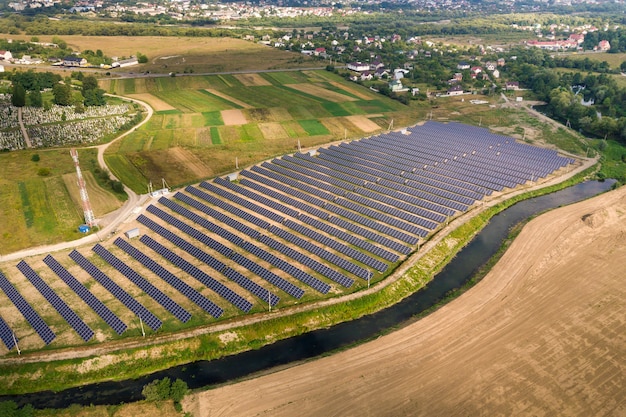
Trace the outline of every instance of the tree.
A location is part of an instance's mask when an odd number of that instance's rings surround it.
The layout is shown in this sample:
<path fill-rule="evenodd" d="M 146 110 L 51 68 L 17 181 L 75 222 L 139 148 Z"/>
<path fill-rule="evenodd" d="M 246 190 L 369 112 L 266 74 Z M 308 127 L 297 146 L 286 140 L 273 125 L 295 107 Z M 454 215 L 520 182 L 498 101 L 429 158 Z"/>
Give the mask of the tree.
<path fill-rule="evenodd" d="M 85 92 L 89 90 L 94 90 L 98 88 L 98 82 L 95 76 L 91 75 L 90 75 L 83 77 L 82 84 L 82 91 L 85 96 Z"/>
<path fill-rule="evenodd" d="M 188 391 L 188 387 L 187 383 L 180 379 L 176 379 L 172 384 L 170 390 L 170 398 L 176 403 L 180 403 Z"/>
<path fill-rule="evenodd" d="M 39 108 L 43 107 L 43 100 L 41 92 L 39 90 L 35 90 L 30 92 L 29 91 L 28 97 L 30 106 Z"/>
<path fill-rule="evenodd" d="M 67 84 L 56 83 L 53 88 L 54 103 L 63 106 L 67 106 L 71 105 L 72 97 L 70 86 Z"/>
<path fill-rule="evenodd" d="M 13 87 L 12 92 L 11 102 L 13 106 L 18 107 L 24 107 L 26 104 L 26 91 L 22 85 L 17 83 L 14 83 Z"/>

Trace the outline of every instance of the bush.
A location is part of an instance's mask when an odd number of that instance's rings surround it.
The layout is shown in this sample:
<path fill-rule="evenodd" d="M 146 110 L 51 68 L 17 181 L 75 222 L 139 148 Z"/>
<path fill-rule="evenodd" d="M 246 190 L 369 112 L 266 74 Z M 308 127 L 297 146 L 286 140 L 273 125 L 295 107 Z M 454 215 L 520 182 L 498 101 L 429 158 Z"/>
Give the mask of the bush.
<path fill-rule="evenodd" d="M 33 154 L 31 157 L 31 161 L 35 162 L 39 162 L 40 161 L 40 157 L 39 154 Z"/>
<path fill-rule="evenodd" d="M 162 401 L 170 399 L 174 401 L 175 406 L 180 412 L 183 408 L 179 409 L 180 403 L 188 391 L 187 383 L 178 378 L 172 383 L 168 377 L 166 377 L 161 380 L 155 380 L 145 386 L 142 390 L 142 394 L 147 401 L 154 402 Z"/>
<path fill-rule="evenodd" d="M 49 176 L 50 174 L 50 169 L 48 168 L 41 168 L 37 171 L 37 175 L 42 177 Z"/>

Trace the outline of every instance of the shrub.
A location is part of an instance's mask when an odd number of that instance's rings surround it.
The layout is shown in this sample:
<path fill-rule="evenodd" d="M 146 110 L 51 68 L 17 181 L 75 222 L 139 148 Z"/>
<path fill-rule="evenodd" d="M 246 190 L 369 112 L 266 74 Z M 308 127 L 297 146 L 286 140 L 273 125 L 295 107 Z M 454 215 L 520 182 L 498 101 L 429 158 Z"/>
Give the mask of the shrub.
<path fill-rule="evenodd" d="M 40 161 L 40 157 L 39 154 L 33 154 L 31 157 L 31 161 L 35 162 L 39 162 Z"/>
<path fill-rule="evenodd" d="M 41 168 L 37 171 L 37 175 L 42 177 L 49 176 L 50 174 L 50 170 L 51 169 L 43 167 L 45 168 Z"/>

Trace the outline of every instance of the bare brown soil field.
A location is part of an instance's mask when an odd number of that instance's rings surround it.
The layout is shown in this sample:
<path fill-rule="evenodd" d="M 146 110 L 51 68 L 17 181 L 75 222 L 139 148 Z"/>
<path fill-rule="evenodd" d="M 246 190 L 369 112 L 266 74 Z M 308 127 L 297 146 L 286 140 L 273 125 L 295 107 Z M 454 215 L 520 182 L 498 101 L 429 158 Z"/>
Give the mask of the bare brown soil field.
<path fill-rule="evenodd" d="M 178 147 L 167 149 L 168 156 L 167 160 L 173 164 L 183 166 L 194 174 L 197 178 L 205 178 L 213 174 L 212 170 L 208 167 L 196 156 L 190 151 L 186 149 Z"/>
<path fill-rule="evenodd" d="M 623 267 L 626 263 L 626 186 L 598 197 L 549 212 L 531 221 L 488 275 L 463 295 L 426 317 L 390 334 L 350 350 L 246 381 L 192 395 L 185 400 L 184 407 L 195 416 L 295 416 L 343 415 L 410 416 L 532 415 L 537 416 L 619 416 L 626 415 L 626 287 Z"/>
<path fill-rule="evenodd" d="M 333 102 L 337 102 L 356 101 L 357 99 L 334 91 L 328 90 L 322 87 L 312 84 L 286 84 L 285 86 L 329 101 Z"/>
<path fill-rule="evenodd" d="M 123 205 L 112 193 L 105 190 L 98 185 L 95 179 L 90 171 L 86 171 L 82 173 L 86 184 L 90 202 L 96 218 L 116 210 Z M 82 211 L 82 208 L 76 174 L 72 173 L 63 175 L 63 180 L 75 205 Z"/>
<path fill-rule="evenodd" d="M 263 78 L 259 74 L 253 73 L 249 74 L 235 74 L 234 77 L 240 81 L 244 86 L 266 86 L 271 85 L 270 82 Z"/>
<path fill-rule="evenodd" d="M 227 100 L 244 108 L 245 109 L 253 108 L 252 106 L 242 101 L 232 97 L 224 93 L 214 89 L 204 89 L 208 92 L 212 94 Z"/>
<path fill-rule="evenodd" d="M 156 111 L 176 110 L 176 108 L 172 106 L 168 103 L 153 95 L 149 93 L 139 93 L 137 94 L 128 94 L 129 97 L 137 99 L 143 101 L 147 103 Z"/>
<path fill-rule="evenodd" d="M 369 119 L 368 116 L 360 115 L 353 115 L 351 116 L 346 116 L 345 118 L 361 130 L 366 133 L 374 132 L 380 129 L 379 125 Z"/>
<path fill-rule="evenodd" d="M 227 126 L 238 125 L 242 125 L 247 123 L 246 117 L 241 110 L 237 109 L 233 109 L 229 110 L 225 110 L 221 111 L 221 115 L 225 125 Z"/>

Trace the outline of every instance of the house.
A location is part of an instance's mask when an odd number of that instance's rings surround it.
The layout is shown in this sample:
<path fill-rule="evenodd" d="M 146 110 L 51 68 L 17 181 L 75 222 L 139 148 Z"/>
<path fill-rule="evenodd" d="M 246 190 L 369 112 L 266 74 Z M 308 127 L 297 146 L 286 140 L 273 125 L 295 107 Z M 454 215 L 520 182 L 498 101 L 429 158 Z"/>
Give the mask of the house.
<path fill-rule="evenodd" d="M 403 86 L 401 80 L 395 79 L 389 83 L 389 87 L 392 92 L 401 92 L 408 91 L 409 89 Z"/>
<path fill-rule="evenodd" d="M 370 67 L 369 64 L 365 63 L 357 62 L 352 62 L 347 64 L 347 68 L 350 70 L 358 72 L 369 71 Z"/>
<path fill-rule="evenodd" d="M 323 47 L 317 47 L 319 48 L 315 48 L 314 53 L 315 56 L 319 56 L 323 54 L 324 56 L 326 53 L 326 49 Z"/>
<path fill-rule="evenodd" d="M 448 96 L 455 96 L 462 95 L 463 93 L 463 87 L 459 85 L 454 85 L 456 86 L 452 86 L 447 92 Z"/>
<path fill-rule="evenodd" d="M 499 58 L 497 61 L 497 66 L 501 67 L 505 65 L 505 59 L 503 58 Z"/>
<path fill-rule="evenodd" d="M 381 68 L 384 68 L 385 66 L 386 65 L 379 60 L 374 60 L 370 65 L 370 70 L 375 71 Z"/>
<path fill-rule="evenodd" d="M 581 44 L 584 42 L 584 37 L 585 35 L 581 33 L 575 33 L 570 35 L 568 39 L 575 42 L 580 45 Z"/>
<path fill-rule="evenodd" d="M 463 74 L 461 73 L 455 73 L 452 80 L 459 82 L 462 81 L 463 77 Z"/>
<path fill-rule="evenodd" d="M 373 79 L 373 75 L 372 73 L 368 71 L 365 71 L 361 73 L 360 78 L 361 81 L 366 81 L 371 80 Z"/>
<path fill-rule="evenodd" d="M 0 50 L 0 60 L 2 60 L 9 61 L 13 59 L 12 53 L 9 51 L 4 50 Z"/>
<path fill-rule="evenodd" d="M 485 63 L 485 69 L 488 71 L 493 71 L 496 69 L 497 65 L 497 63 L 489 61 Z"/>
<path fill-rule="evenodd" d="M 465 62 L 460 62 L 459 64 L 458 62 L 457 69 L 460 70 L 466 70 L 470 69 L 471 65 Z"/>
<path fill-rule="evenodd" d="M 74 56 L 68 56 L 63 58 L 63 66 L 74 67 L 78 67 L 87 65 L 87 60 L 84 58 L 82 58 Z"/>
<path fill-rule="evenodd" d="M 605 40 L 603 40 L 598 43 L 597 50 L 602 51 L 609 51 L 611 48 L 609 41 Z"/>
<path fill-rule="evenodd" d="M 498 69 L 496 69 L 492 71 L 492 76 L 497 79 L 498 78 L 500 77 L 500 73 Z"/>
<path fill-rule="evenodd" d="M 384 68 L 379 68 L 375 71 L 374 76 L 380 79 L 380 78 L 387 77 L 389 76 L 389 72 L 383 67 Z"/>
<path fill-rule="evenodd" d="M 6 72 L 5 71 L 4 66 L 2 65 L 0 65 L 0 73 Z"/>
<path fill-rule="evenodd" d="M 405 69 L 396 68 L 394 71 L 394 78 L 396 79 L 400 79 L 402 78 L 409 73 L 409 71 Z"/>
<path fill-rule="evenodd" d="M 505 89 L 508 91 L 515 90 L 519 90 L 519 82 L 515 81 L 507 81 L 505 84 Z"/>

